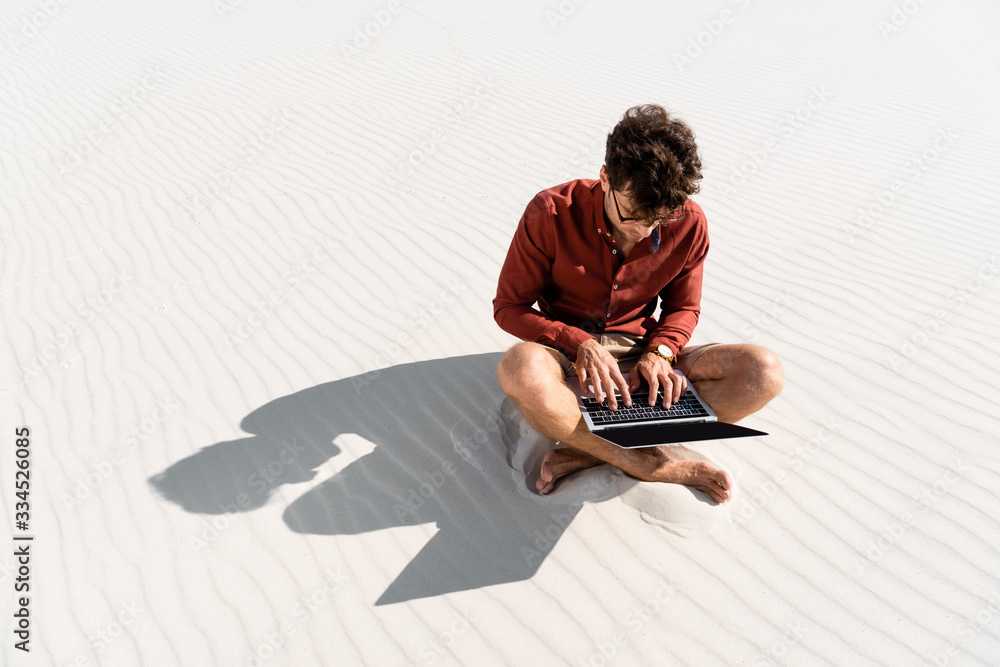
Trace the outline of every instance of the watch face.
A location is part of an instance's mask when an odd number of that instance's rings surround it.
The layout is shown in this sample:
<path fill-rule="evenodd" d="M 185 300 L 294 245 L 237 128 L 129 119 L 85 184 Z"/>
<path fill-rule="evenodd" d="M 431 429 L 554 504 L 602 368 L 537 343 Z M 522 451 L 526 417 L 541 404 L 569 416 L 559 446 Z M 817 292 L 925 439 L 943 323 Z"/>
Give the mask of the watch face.
<path fill-rule="evenodd" d="M 674 355 L 669 347 L 661 344 L 657 348 L 657 352 L 669 360 L 672 360 Z"/>

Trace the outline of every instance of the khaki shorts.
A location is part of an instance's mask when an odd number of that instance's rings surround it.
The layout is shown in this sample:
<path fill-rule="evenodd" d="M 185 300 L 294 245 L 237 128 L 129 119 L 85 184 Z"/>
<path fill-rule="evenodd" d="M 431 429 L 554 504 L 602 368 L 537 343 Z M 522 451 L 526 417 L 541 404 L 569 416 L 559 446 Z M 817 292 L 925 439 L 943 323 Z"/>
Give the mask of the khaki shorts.
<path fill-rule="evenodd" d="M 620 371 L 624 374 L 630 371 L 646 349 L 647 341 L 640 337 L 621 334 L 599 334 L 595 337 L 611 354 L 617 360 Z M 684 347 L 679 354 L 674 367 L 686 375 L 696 360 L 709 348 L 720 343 L 710 343 Z M 564 354 L 555 348 L 543 345 L 561 366 L 566 376 L 570 377 L 577 375 L 576 365 Z"/>

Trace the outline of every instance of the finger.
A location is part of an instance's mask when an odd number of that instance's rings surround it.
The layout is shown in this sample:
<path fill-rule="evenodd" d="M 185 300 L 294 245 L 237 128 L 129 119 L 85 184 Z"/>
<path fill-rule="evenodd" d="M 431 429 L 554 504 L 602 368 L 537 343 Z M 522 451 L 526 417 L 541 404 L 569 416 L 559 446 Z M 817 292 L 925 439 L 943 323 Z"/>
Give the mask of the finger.
<path fill-rule="evenodd" d="M 659 382 L 654 372 L 648 377 L 649 389 L 649 398 L 648 402 L 650 407 L 654 407 L 656 402 L 657 393 L 659 388 Z"/>
<path fill-rule="evenodd" d="M 680 400 L 684 392 L 684 378 L 675 374 L 674 377 L 673 390 L 673 402 L 677 404 Z"/>
<path fill-rule="evenodd" d="M 591 377 L 590 381 L 593 386 L 595 399 L 600 403 L 604 401 L 604 388 L 602 385 L 599 374 L 591 373 Z"/>
<path fill-rule="evenodd" d="M 612 368 L 612 379 L 620 390 L 622 395 L 621 397 L 623 405 L 627 407 L 632 405 L 631 404 L 630 390 L 620 370 L 617 365 Z"/>
<path fill-rule="evenodd" d="M 673 394 L 673 386 L 672 375 L 666 373 L 662 373 L 659 378 L 662 383 L 664 396 L 663 399 L 663 407 L 668 410 L 671 407 Z"/>
<path fill-rule="evenodd" d="M 585 395 L 589 393 L 587 387 L 587 372 L 585 368 L 578 367 L 578 376 L 583 394 Z"/>
<path fill-rule="evenodd" d="M 610 374 L 607 368 L 602 369 L 602 383 L 606 390 L 607 391 L 608 403 L 609 408 L 613 410 L 617 409 L 617 398 L 614 389 L 615 387 Z"/>

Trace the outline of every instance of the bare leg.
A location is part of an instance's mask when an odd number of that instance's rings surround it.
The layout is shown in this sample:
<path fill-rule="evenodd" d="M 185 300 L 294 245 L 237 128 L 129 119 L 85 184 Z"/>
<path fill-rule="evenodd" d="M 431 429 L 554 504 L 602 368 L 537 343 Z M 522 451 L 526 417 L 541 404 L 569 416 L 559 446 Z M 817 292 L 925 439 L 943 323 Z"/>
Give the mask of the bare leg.
<path fill-rule="evenodd" d="M 558 478 L 582 468 L 606 462 L 641 480 L 680 483 L 702 490 L 718 503 L 728 501 L 733 483 L 731 475 L 707 462 L 671 459 L 663 448 L 654 447 L 637 450 L 622 449 L 590 432 L 580 413 L 575 396 L 566 384 L 559 364 L 541 345 L 526 342 L 517 344 L 505 354 L 498 367 L 498 377 L 502 390 L 518 404 L 530 425 L 540 433 L 568 445 L 571 451 L 557 450 L 546 455 L 537 489 L 546 494 L 553 489 Z"/>
<path fill-rule="evenodd" d="M 694 384 L 696 389 L 716 413 L 721 422 L 735 423 L 760 409 L 781 392 L 783 385 L 783 369 L 775 354 L 766 348 L 749 344 L 713 345 L 696 359 L 690 369 L 680 368 Z"/>

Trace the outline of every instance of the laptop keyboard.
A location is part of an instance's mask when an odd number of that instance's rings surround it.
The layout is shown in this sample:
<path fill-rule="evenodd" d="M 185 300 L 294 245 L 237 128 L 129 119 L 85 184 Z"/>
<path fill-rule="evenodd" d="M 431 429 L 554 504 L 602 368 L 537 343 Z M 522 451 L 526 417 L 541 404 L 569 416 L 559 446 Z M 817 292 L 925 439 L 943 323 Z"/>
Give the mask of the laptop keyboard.
<path fill-rule="evenodd" d="M 618 409 L 613 411 L 607 407 L 607 397 L 604 403 L 598 403 L 593 397 L 583 397 L 582 401 L 595 425 L 612 424 L 620 422 L 632 423 L 694 417 L 708 417 L 708 413 L 701 405 L 690 390 L 686 390 L 679 401 L 666 410 L 662 408 L 663 392 L 659 392 L 655 408 L 649 406 L 649 392 L 632 394 L 632 407 L 624 407 L 619 396 Z"/>

